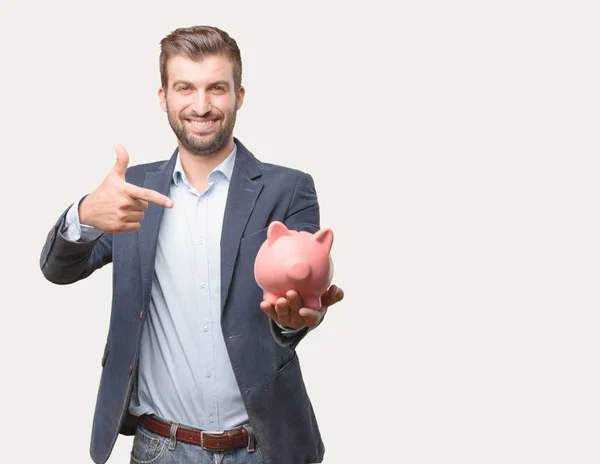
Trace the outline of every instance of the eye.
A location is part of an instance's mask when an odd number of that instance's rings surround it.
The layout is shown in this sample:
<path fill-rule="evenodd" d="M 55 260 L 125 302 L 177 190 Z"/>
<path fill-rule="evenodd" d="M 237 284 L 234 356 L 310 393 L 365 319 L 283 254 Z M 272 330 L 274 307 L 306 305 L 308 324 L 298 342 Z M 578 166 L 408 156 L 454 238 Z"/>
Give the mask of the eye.
<path fill-rule="evenodd" d="M 213 89 L 216 93 L 221 93 L 225 92 L 225 87 L 218 85 L 216 86 L 214 86 Z"/>
<path fill-rule="evenodd" d="M 188 91 L 192 89 L 188 86 L 179 86 L 177 89 L 178 92 L 186 92 Z"/>

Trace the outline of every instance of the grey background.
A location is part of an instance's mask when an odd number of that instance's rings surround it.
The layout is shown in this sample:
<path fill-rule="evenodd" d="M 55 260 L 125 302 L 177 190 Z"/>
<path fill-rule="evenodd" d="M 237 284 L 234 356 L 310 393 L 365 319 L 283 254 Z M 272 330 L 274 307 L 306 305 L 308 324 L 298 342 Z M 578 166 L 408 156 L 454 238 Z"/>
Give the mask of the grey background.
<path fill-rule="evenodd" d="M 325 323 L 298 347 L 306 381 L 326 443 L 327 464 L 355 462 L 442 463 L 599 463 L 599 310 L 598 129 L 599 118 L 598 3 L 567 1 L 441 2 L 204 2 L 21 2 L 0 0 L 2 198 L 2 289 L 0 430 L 4 438 L 2 461 L 88 463 L 89 436 L 110 309 L 110 267 L 71 287 L 58 287 L 43 280 L 37 261 L 47 232 L 64 208 L 99 184 L 114 164 L 113 142 L 124 143 L 134 164 L 167 158 L 176 143 L 157 101 L 159 39 L 177 27 L 211 23 L 228 31 L 239 42 L 244 62 L 245 105 L 238 115 L 236 135 L 262 160 L 299 168 L 313 174 L 322 207 L 322 225 L 334 229 L 335 282 L 346 290 L 346 300 L 331 310 Z M 121 436 L 108 463 L 127 462 L 132 440 Z"/>

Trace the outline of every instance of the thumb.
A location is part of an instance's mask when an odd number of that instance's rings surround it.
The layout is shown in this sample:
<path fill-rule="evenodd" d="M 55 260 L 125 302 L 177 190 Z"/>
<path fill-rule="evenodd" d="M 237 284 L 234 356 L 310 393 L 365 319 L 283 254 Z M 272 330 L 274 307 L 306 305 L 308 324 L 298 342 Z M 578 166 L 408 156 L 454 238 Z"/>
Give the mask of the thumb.
<path fill-rule="evenodd" d="M 129 160 L 129 156 L 125 148 L 120 144 L 115 144 L 114 147 L 117 155 L 116 162 L 114 166 L 113 170 L 117 175 L 123 179 L 125 179 L 126 170 L 128 166 Z"/>

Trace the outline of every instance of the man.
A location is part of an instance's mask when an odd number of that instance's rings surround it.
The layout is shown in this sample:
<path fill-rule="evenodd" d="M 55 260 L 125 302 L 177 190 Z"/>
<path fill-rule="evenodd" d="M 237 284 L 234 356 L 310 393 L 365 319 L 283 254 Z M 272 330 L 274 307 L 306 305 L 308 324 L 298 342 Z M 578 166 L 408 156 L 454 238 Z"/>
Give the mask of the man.
<path fill-rule="evenodd" d="M 273 306 L 262 300 L 262 292 L 253 278 L 254 260 L 271 221 L 283 221 L 290 230 L 319 231 L 319 205 L 311 176 L 302 172 L 258 161 L 233 135 L 237 109 L 242 107 L 245 91 L 241 84 L 241 57 L 236 42 L 223 31 L 209 26 L 176 30 L 161 41 L 159 101 L 179 142 L 170 160 L 128 167 L 128 154 L 122 146 L 116 146 L 117 162 L 100 186 L 67 209 L 51 230 L 41 253 L 40 267 L 48 280 L 61 285 L 81 280 L 111 261 L 113 265 L 113 304 L 92 431 L 90 454 L 96 463 L 106 463 L 119 433 L 135 436 L 130 462 L 183 463 L 219 462 L 291 464 L 322 461 L 324 449 L 313 410 L 305 389 L 295 348 L 300 340 L 321 321 L 327 307 L 344 298 L 342 290 L 332 285 L 322 298 L 321 309 L 303 308 L 299 295 L 291 290 Z"/>

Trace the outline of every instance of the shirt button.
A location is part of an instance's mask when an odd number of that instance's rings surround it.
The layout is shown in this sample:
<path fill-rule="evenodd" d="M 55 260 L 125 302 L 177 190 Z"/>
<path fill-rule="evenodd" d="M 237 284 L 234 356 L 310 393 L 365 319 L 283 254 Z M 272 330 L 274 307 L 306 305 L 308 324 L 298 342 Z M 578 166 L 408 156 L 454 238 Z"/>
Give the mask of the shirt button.
<path fill-rule="evenodd" d="M 202 238 L 200 238 L 197 243 L 199 244 L 197 245 L 203 245 L 204 243 L 204 239 Z"/>
<path fill-rule="evenodd" d="M 139 319 L 142 320 L 143 316 L 143 312 L 141 311 L 139 315 Z"/>
<path fill-rule="evenodd" d="M 214 418 L 215 417 L 211 416 L 210 415 L 209 420 L 212 424 L 214 422 Z"/>
<path fill-rule="evenodd" d="M 204 326 L 204 332 L 208 332 L 209 328 L 208 330 L 208 326 Z"/>
<path fill-rule="evenodd" d="M 201 282 L 200 285 L 201 288 L 205 288 L 206 286 L 206 282 Z"/>
<path fill-rule="evenodd" d="M 210 371 L 208 371 L 206 375 L 207 377 L 211 377 L 211 375 L 212 375 Z"/>

